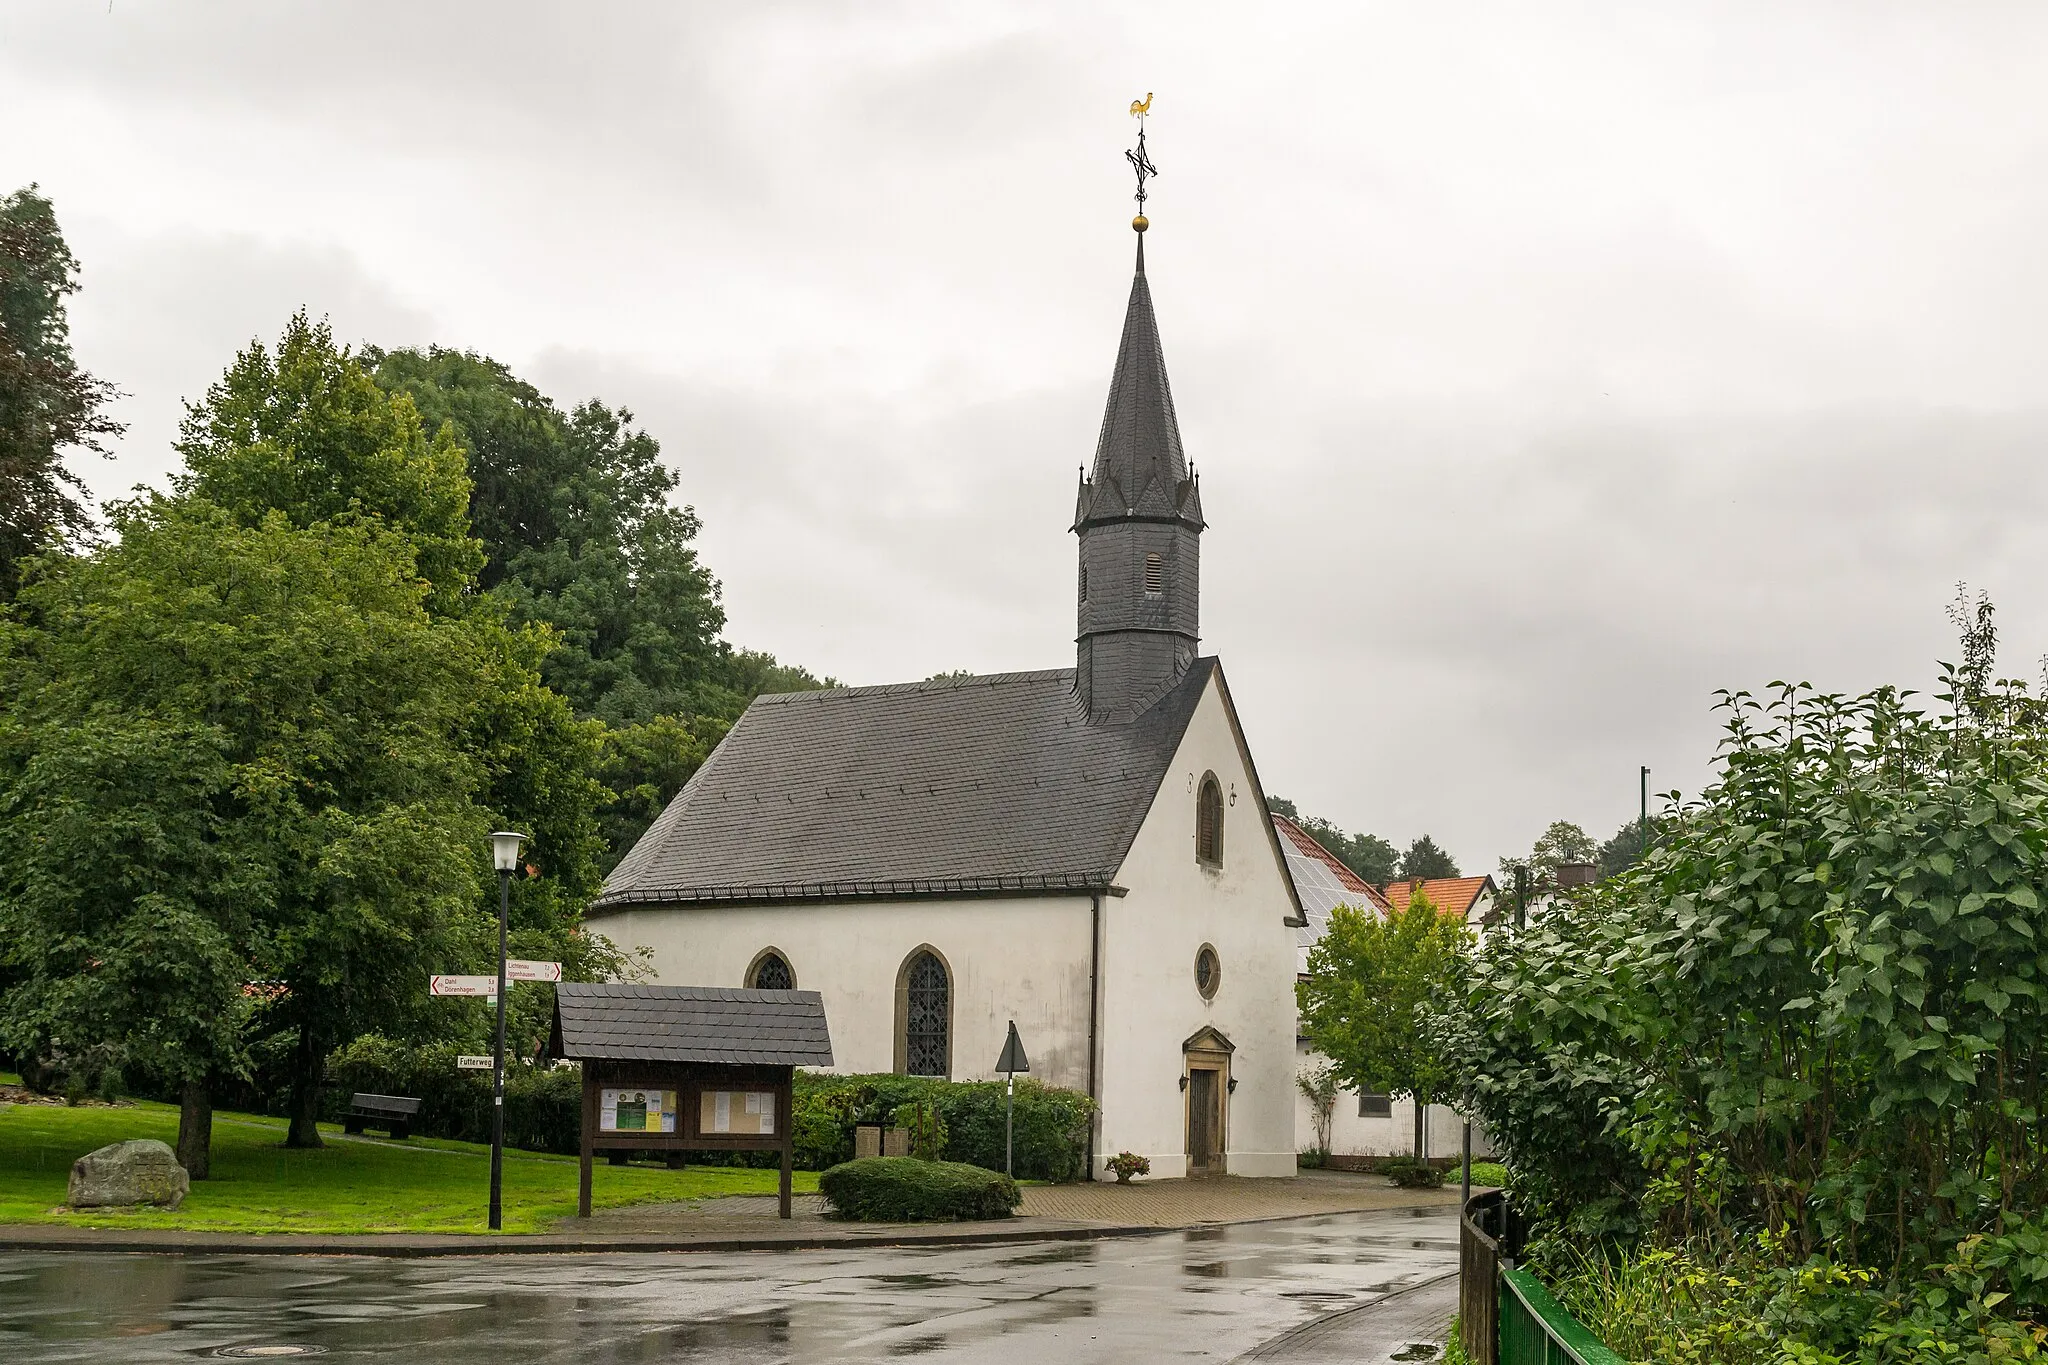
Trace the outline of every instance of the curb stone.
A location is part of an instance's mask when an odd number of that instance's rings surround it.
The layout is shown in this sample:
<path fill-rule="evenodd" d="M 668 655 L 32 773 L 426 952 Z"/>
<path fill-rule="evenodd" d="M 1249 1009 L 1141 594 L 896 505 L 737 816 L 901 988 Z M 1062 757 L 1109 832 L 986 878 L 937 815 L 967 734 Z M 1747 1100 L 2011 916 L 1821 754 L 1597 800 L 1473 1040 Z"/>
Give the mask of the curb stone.
<path fill-rule="evenodd" d="M 554 1255 L 822 1250 L 874 1247 L 997 1245 L 1034 1242 L 1107 1240 L 1344 1216 L 1327 1211 L 1173 1226 L 1116 1224 L 1062 1224 L 954 1230 L 943 1225 L 912 1225 L 896 1230 L 774 1236 L 587 1236 L 548 1234 L 477 1235 L 471 1234 L 363 1234 L 351 1235 L 206 1233 L 151 1229 L 57 1228 L 34 1225 L 0 1225 L 0 1252 L 152 1253 L 170 1255 L 267 1255 L 417 1258 L 456 1256 Z M 1433 1204 L 1370 1210 L 1375 1213 L 1425 1212 L 1441 1207 Z"/>

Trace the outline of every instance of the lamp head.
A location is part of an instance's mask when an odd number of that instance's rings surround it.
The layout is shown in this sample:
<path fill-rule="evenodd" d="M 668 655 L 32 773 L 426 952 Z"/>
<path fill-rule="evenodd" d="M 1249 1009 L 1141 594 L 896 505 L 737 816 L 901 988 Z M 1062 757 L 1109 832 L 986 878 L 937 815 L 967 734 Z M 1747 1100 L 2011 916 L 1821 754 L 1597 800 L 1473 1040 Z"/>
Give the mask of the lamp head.
<path fill-rule="evenodd" d="M 499 831 L 491 834 L 494 869 L 500 873 L 509 873 L 518 870 L 520 848 L 525 836 L 519 832 Z"/>

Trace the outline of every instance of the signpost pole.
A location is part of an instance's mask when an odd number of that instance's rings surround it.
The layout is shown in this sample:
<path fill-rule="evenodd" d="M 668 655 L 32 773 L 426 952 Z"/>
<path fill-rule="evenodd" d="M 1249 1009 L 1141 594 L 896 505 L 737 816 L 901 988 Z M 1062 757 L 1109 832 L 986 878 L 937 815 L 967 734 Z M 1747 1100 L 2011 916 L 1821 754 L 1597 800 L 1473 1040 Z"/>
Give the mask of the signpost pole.
<path fill-rule="evenodd" d="M 1014 1020 L 1011 1020 L 1003 1050 L 994 1069 L 1006 1075 L 1005 1174 L 1014 1180 L 1013 1126 L 1015 1074 L 1020 1071 L 1028 1072 L 1030 1068 Z"/>

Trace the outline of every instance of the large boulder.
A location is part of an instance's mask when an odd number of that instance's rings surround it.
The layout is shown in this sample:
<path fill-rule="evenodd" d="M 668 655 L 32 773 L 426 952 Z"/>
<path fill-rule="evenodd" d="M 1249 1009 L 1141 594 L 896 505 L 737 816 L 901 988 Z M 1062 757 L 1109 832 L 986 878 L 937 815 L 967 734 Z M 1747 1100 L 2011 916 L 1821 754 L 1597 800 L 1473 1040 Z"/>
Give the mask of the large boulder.
<path fill-rule="evenodd" d="M 67 1203 L 73 1208 L 155 1205 L 175 1210 L 189 1191 L 190 1179 L 169 1146 L 158 1140 L 141 1139 L 119 1142 L 98 1149 L 74 1161 L 69 1180 Z"/>

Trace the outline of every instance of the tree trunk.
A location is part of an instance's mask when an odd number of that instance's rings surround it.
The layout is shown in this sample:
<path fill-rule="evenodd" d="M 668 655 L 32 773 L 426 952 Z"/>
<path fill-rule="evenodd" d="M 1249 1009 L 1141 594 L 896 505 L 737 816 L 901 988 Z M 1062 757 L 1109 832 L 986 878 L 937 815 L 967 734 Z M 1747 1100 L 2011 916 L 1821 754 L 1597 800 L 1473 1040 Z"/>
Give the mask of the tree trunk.
<path fill-rule="evenodd" d="M 193 1181 L 208 1179 L 210 1172 L 210 1139 L 213 1114 L 208 1079 L 202 1075 L 186 1080 L 182 1090 L 180 1117 L 176 1148 L 176 1158 Z"/>
<path fill-rule="evenodd" d="M 324 1145 L 317 1128 L 318 1103 L 324 1070 L 324 1057 L 310 1023 L 301 1023 L 295 1053 L 289 1107 L 289 1126 L 285 1146 L 292 1148 L 319 1148 Z"/>
<path fill-rule="evenodd" d="M 1413 1152 L 1416 1159 L 1420 1160 L 1425 1158 L 1425 1140 L 1426 1106 L 1418 1097 L 1414 1102 L 1414 1129 Z"/>

